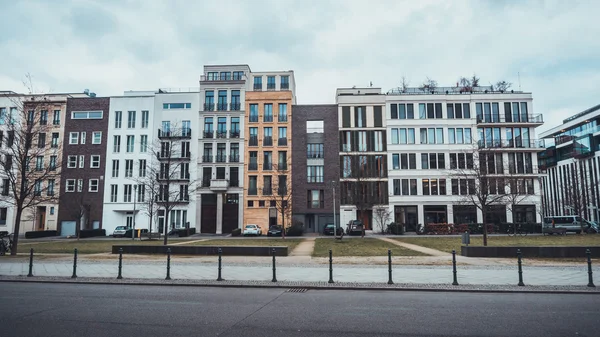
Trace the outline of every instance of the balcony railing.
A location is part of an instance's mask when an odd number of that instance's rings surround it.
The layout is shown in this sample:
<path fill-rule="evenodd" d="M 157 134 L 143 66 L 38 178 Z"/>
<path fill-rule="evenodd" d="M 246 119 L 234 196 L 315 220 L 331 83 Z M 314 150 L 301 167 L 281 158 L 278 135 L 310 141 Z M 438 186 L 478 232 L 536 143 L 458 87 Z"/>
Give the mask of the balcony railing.
<path fill-rule="evenodd" d="M 272 169 L 273 166 L 271 162 L 264 162 L 263 165 L 263 170 L 272 170 Z"/>
<path fill-rule="evenodd" d="M 254 83 L 253 86 L 253 90 L 256 91 L 261 91 L 262 89 L 262 83 Z"/>
<path fill-rule="evenodd" d="M 215 105 L 214 103 L 204 103 L 204 111 L 214 111 Z"/>
<path fill-rule="evenodd" d="M 170 138 L 186 138 L 190 139 L 191 137 L 191 128 L 179 128 L 175 129 L 165 130 L 158 129 L 158 137 L 159 139 Z"/>
<path fill-rule="evenodd" d="M 248 170 L 254 170 L 252 171 L 258 170 L 258 163 L 254 162 L 250 162 L 248 165 Z"/>
<path fill-rule="evenodd" d="M 210 189 L 214 191 L 225 191 L 229 187 L 229 183 L 228 180 L 224 179 L 212 179 L 210 183 Z"/>
<path fill-rule="evenodd" d="M 263 122 L 273 122 L 273 115 L 264 115 L 263 120 Z"/>
<path fill-rule="evenodd" d="M 276 86 L 275 83 L 268 83 L 267 86 L 267 90 L 275 90 Z"/>
<path fill-rule="evenodd" d="M 200 81 L 243 81 L 244 79 L 244 74 L 239 74 L 233 73 L 235 74 L 228 74 L 224 76 L 220 76 L 220 74 L 208 75 L 201 75 L 201 77 Z"/>
<path fill-rule="evenodd" d="M 501 140 L 482 140 L 478 141 L 478 147 L 481 149 L 506 148 L 545 148 L 545 144 L 544 139 L 532 140 L 510 139 L 503 139 Z"/>
<path fill-rule="evenodd" d="M 217 131 L 216 136 L 216 138 L 227 138 L 227 131 Z"/>
<path fill-rule="evenodd" d="M 289 88 L 289 83 L 281 83 L 280 86 L 281 90 L 288 90 Z"/>
<path fill-rule="evenodd" d="M 239 162 L 239 155 L 230 155 L 229 158 L 229 162 Z"/>
<path fill-rule="evenodd" d="M 249 122 L 258 122 L 258 115 L 251 115 L 253 114 L 249 115 Z"/>
<path fill-rule="evenodd" d="M 249 141 L 249 146 L 258 146 L 258 137 L 256 136 L 250 136 Z"/>
<path fill-rule="evenodd" d="M 342 152 L 351 152 L 352 150 L 352 148 L 350 144 L 342 144 Z"/>
<path fill-rule="evenodd" d="M 263 146 L 272 146 L 273 140 L 272 142 L 272 137 L 270 136 L 266 136 L 265 138 L 264 136 L 263 142 Z"/>
<path fill-rule="evenodd" d="M 268 196 L 272 195 L 272 188 L 270 187 L 263 187 L 262 191 L 262 195 Z"/>
<path fill-rule="evenodd" d="M 574 134 L 570 135 L 563 134 L 555 137 L 555 144 L 558 145 L 569 142 L 581 136 L 587 135 L 589 134 L 593 134 L 599 131 L 600 131 L 600 125 L 595 127 L 587 128 Z"/>
<path fill-rule="evenodd" d="M 222 163 L 226 162 L 227 156 L 225 155 L 217 155 L 216 158 L 216 162 L 218 163 Z"/>
<path fill-rule="evenodd" d="M 278 145 L 281 146 L 287 146 L 287 138 L 279 138 L 278 141 Z"/>
<path fill-rule="evenodd" d="M 282 114 L 278 115 L 278 122 L 287 122 L 288 120 L 287 114 L 281 115 Z"/>
<path fill-rule="evenodd" d="M 213 138 L 214 134 L 214 132 L 212 131 L 204 131 L 203 133 L 204 137 L 202 138 L 206 138 L 210 139 Z"/>
<path fill-rule="evenodd" d="M 278 165 L 277 169 L 280 170 L 287 170 L 287 162 L 283 163 L 280 162 Z"/>
<path fill-rule="evenodd" d="M 202 162 L 205 163 L 212 163 L 213 161 L 213 156 L 211 155 L 203 155 L 202 158 Z"/>
<path fill-rule="evenodd" d="M 170 158 L 171 156 L 171 152 L 169 151 L 157 151 L 156 154 L 157 157 L 160 158 Z"/>
<path fill-rule="evenodd" d="M 481 115 L 476 115 L 477 123 L 544 123 L 542 114 L 529 115 L 525 116 L 521 115 L 509 115 L 509 116 L 497 114 L 485 114 Z"/>
<path fill-rule="evenodd" d="M 227 111 L 228 104 L 226 103 L 218 103 L 217 106 L 217 111 Z"/>
<path fill-rule="evenodd" d="M 238 129 L 237 131 L 229 131 L 229 137 L 232 138 L 238 138 L 240 137 L 240 133 Z"/>
<path fill-rule="evenodd" d="M 307 154 L 307 158 L 312 159 L 322 159 L 323 157 L 323 152 L 308 152 Z"/>
<path fill-rule="evenodd" d="M 231 103 L 230 106 L 230 110 L 234 111 L 238 111 L 241 110 L 241 104 L 239 103 Z"/>
<path fill-rule="evenodd" d="M 314 200 L 312 201 L 308 201 L 307 204 L 307 208 L 311 209 L 315 209 L 324 208 L 324 201 L 322 200 Z"/>

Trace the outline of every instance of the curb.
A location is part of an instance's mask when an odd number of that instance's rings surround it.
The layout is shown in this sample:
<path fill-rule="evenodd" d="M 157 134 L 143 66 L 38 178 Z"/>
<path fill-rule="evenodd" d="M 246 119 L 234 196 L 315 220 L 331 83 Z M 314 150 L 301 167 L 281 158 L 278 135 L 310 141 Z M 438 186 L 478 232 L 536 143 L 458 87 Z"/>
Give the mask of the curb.
<path fill-rule="evenodd" d="M 86 278 L 82 277 L 78 279 L 50 277 L 37 277 L 33 279 L 22 276 L 8 277 L 0 275 L 0 283 L 9 283 L 13 282 L 26 283 L 71 284 L 112 285 L 145 286 L 164 286 L 197 287 L 244 288 L 279 289 L 336 290 L 367 291 L 442 292 L 485 293 L 501 293 L 574 294 L 583 294 L 600 295 L 600 289 L 583 286 L 559 286 L 562 288 L 543 286 L 527 286 L 523 287 L 515 286 L 496 286 L 487 289 L 477 285 L 463 285 L 455 286 L 424 284 L 420 287 L 413 284 L 398 284 L 388 285 L 384 283 L 366 283 L 362 285 L 341 282 L 332 284 L 321 282 L 314 283 L 281 281 L 276 283 L 265 281 L 237 281 L 187 280 L 180 280 L 128 279 Z"/>

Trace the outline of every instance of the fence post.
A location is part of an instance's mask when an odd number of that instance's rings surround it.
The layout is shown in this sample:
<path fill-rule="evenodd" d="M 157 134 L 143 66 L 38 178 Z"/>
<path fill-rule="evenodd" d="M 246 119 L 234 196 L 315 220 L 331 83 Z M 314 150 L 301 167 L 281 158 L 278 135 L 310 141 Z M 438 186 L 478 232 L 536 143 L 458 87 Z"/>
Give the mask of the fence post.
<path fill-rule="evenodd" d="M 457 279 L 456 259 L 456 252 L 454 249 L 452 252 L 453 276 L 453 281 L 452 285 L 459 285 Z"/>
<path fill-rule="evenodd" d="M 521 250 L 519 249 L 517 250 L 518 264 L 518 269 L 519 281 L 518 286 L 524 286 L 523 280 L 522 263 Z"/>
<path fill-rule="evenodd" d="M 122 257 L 123 249 L 121 248 L 119 248 L 119 259 L 118 270 L 118 274 L 117 279 L 122 279 Z"/>
<path fill-rule="evenodd" d="M 387 284 L 393 284 L 392 275 L 392 254 L 390 249 L 388 249 L 388 280 Z"/>
<path fill-rule="evenodd" d="M 171 251 L 169 247 L 167 250 L 167 274 L 165 280 L 171 280 L 170 273 L 170 267 L 171 255 Z"/>
<path fill-rule="evenodd" d="M 333 275 L 332 258 L 332 251 L 330 248 L 329 253 L 329 279 L 328 283 L 334 283 L 333 279 Z"/>
<path fill-rule="evenodd" d="M 588 287 L 595 287 L 595 286 L 593 282 L 592 261 L 591 263 L 591 253 L 590 249 L 587 249 L 586 252 L 588 268 Z"/>
<path fill-rule="evenodd" d="M 221 273 L 222 267 L 222 249 L 220 248 L 218 248 L 218 276 L 217 281 L 223 281 L 222 276 L 222 271 Z"/>
<path fill-rule="evenodd" d="M 74 256 L 73 269 L 73 273 L 71 277 L 72 278 L 77 278 L 76 270 L 77 268 L 77 248 L 75 248 L 74 251 Z"/>
<path fill-rule="evenodd" d="M 27 276 L 28 277 L 33 277 L 33 271 L 32 273 L 33 267 L 33 257 L 34 249 L 32 248 L 30 249 L 29 266 L 29 272 Z"/>
<path fill-rule="evenodd" d="M 272 258 L 273 268 L 272 266 L 273 271 L 273 275 L 272 282 L 277 282 L 276 275 L 276 251 L 274 247 L 272 250 Z"/>

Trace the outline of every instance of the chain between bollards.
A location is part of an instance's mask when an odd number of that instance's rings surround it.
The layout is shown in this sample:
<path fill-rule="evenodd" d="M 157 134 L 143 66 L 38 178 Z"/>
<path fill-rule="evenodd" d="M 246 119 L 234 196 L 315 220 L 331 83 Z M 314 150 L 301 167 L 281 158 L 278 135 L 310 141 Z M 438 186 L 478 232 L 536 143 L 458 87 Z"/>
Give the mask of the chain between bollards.
<path fill-rule="evenodd" d="M 167 250 L 167 272 L 165 280 L 171 280 L 170 273 L 171 254 L 171 251 L 169 247 Z"/>
<path fill-rule="evenodd" d="M 388 249 L 388 281 L 387 283 L 391 285 L 392 283 L 393 285 L 392 274 L 392 254 L 390 249 Z"/>
<path fill-rule="evenodd" d="M 32 247 L 30 250 L 29 267 L 29 272 L 27 276 L 28 277 L 33 277 L 33 254 L 34 250 Z"/>
<path fill-rule="evenodd" d="M 273 267 L 272 265 L 273 275 L 272 282 L 277 282 L 276 275 L 276 251 L 274 247 L 272 250 L 272 261 Z"/>
<path fill-rule="evenodd" d="M 222 249 L 220 248 L 218 248 L 218 276 L 217 281 L 223 281 L 222 274 L 221 269 L 222 271 Z"/>
<path fill-rule="evenodd" d="M 518 286 L 524 286 L 523 279 L 522 265 L 522 261 L 521 250 L 519 249 L 517 250 L 518 264 L 518 269 L 519 281 Z"/>
<path fill-rule="evenodd" d="M 74 256 L 73 269 L 73 273 L 71 277 L 72 278 L 77 278 L 77 272 L 76 274 L 77 264 L 77 248 L 75 248 L 74 251 Z"/>
<path fill-rule="evenodd" d="M 330 248 L 329 253 L 329 279 L 328 283 L 334 283 L 333 279 L 333 275 L 332 258 L 332 251 Z"/>
<path fill-rule="evenodd" d="M 453 281 L 452 285 L 459 285 L 457 279 L 456 259 L 456 252 L 454 249 L 452 252 L 453 276 Z"/>
<path fill-rule="evenodd" d="M 121 248 L 119 248 L 119 259 L 118 270 L 118 274 L 117 279 L 122 279 L 122 257 L 123 249 Z"/>
<path fill-rule="evenodd" d="M 586 252 L 588 268 L 588 287 L 595 287 L 595 286 L 593 282 L 592 261 L 591 263 L 591 253 L 590 249 L 587 249 Z"/>

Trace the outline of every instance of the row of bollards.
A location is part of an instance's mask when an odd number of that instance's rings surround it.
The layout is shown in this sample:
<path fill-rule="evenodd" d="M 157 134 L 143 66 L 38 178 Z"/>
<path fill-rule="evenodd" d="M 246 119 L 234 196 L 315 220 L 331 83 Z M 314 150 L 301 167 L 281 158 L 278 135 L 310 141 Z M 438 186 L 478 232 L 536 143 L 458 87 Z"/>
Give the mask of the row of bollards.
<path fill-rule="evenodd" d="M 588 271 L 588 287 L 595 287 L 593 280 L 593 276 L 591 256 L 591 251 L 586 248 L 586 252 Z M 518 286 L 525 286 L 523 279 L 522 258 L 522 254 L 519 248 L 517 252 L 518 278 Z M 456 251 L 452 250 L 452 268 L 453 278 L 452 285 L 459 285 L 457 277 L 456 258 Z M 388 279 L 387 284 L 391 285 L 394 284 L 392 277 L 392 252 L 388 248 Z M 222 249 L 218 248 L 217 252 L 218 256 L 218 274 L 217 281 L 225 281 L 222 277 Z M 276 251 L 274 247 L 272 250 L 272 282 L 277 282 L 276 271 Z M 333 276 L 333 254 L 331 248 L 329 251 L 329 278 L 328 283 L 334 283 Z M 171 249 L 167 247 L 167 263 L 166 280 L 171 280 L 171 276 L 170 272 L 171 266 Z M 119 248 L 118 271 L 117 279 L 123 279 L 122 272 L 123 265 L 122 262 L 123 249 Z M 30 248 L 28 277 L 33 277 L 33 265 L 34 249 Z M 78 251 L 75 247 L 74 253 L 72 278 L 77 278 L 77 265 Z"/>

